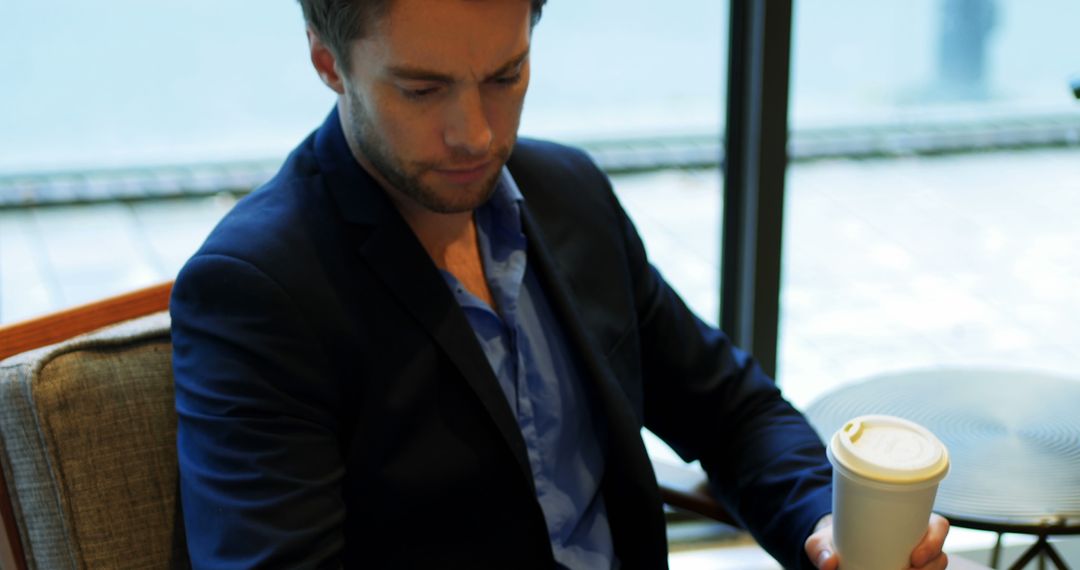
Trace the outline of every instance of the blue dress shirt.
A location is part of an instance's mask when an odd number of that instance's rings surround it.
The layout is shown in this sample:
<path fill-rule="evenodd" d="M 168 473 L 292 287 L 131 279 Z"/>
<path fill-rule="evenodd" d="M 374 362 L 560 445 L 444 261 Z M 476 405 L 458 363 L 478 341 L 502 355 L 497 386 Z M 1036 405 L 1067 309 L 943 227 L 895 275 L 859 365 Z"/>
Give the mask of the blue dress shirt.
<path fill-rule="evenodd" d="M 487 281 L 496 305 L 494 309 L 466 290 L 450 272 L 442 272 L 472 327 L 517 420 L 526 445 L 539 502 L 545 517 L 555 559 L 559 566 L 575 570 L 616 567 L 606 509 L 599 488 L 605 465 L 599 441 L 599 425 L 578 363 L 527 259 L 527 242 L 521 226 L 521 193 L 505 167 L 491 199 L 475 211 L 479 247 Z"/>

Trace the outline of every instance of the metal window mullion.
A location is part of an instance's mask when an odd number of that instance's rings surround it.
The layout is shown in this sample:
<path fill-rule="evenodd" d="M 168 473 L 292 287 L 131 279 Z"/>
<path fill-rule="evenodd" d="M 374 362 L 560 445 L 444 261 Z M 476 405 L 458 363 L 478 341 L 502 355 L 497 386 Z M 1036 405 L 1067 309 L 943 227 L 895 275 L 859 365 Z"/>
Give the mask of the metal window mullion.
<path fill-rule="evenodd" d="M 790 59 L 792 0 L 732 0 L 729 37 L 728 89 L 724 148 L 724 186 L 721 277 L 721 325 L 736 344 L 752 352 L 768 375 L 776 375 L 781 255 L 787 136 L 787 117 Z"/>

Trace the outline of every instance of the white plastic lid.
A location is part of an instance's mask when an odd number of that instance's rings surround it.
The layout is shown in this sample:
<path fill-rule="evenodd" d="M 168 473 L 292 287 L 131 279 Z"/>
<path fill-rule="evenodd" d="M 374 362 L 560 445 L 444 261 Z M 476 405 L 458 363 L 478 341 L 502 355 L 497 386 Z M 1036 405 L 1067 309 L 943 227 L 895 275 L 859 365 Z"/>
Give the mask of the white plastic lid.
<path fill-rule="evenodd" d="M 929 430 L 913 422 L 897 417 L 881 415 L 867 415 L 850 420 L 834 434 L 829 446 L 831 458 L 842 467 L 857 475 L 885 483 L 916 483 L 942 479 L 947 473 L 949 466 L 948 450 Z"/>

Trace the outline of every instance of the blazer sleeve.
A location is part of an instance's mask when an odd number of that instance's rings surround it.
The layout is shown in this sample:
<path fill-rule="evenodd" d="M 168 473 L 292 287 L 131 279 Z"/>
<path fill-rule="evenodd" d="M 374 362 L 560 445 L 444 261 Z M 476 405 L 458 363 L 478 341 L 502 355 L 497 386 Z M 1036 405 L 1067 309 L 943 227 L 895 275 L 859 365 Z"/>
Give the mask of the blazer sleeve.
<path fill-rule="evenodd" d="M 343 543 L 341 527 L 346 515 L 340 489 L 344 468 L 337 435 L 334 388 L 323 348 L 305 316 L 277 283 L 250 263 L 225 255 L 199 254 L 187 264 L 175 283 L 171 304 L 181 497 L 189 551 L 194 568 L 318 568 L 338 565 Z"/>
<path fill-rule="evenodd" d="M 831 511 L 831 471 L 821 441 L 804 416 L 783 399 L 776 385 L 747 353 L 734 346 L 726 335 L 697 318 L 648 261 L 642 243 L 629 218 L 616 203 L 627 251 L 639 324 L 646 426 L 664 440 L 686 460 L 700 459 L 716 494 L 764 548 L 787 568 L 813 568 L 804 551 L 804 543 L 818 520 Z"/>

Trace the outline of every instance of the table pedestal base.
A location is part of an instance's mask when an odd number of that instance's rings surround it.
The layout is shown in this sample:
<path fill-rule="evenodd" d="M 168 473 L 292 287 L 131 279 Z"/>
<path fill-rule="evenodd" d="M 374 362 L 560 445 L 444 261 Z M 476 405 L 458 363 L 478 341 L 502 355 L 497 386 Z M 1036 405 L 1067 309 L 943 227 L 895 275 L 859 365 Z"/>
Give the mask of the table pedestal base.
<path fill-rule="evenodd" d="M 1048 540 L 1046 535 L 1039 535 L 1036 543 L 1023 553 L 1019 559 L 1008 570 L 1021 570 L 1039 555 L 1039 570 L 1044 570 L 1046 558 L 1050 559 L 1058 570 L 1069 570 L 1068 566 L 1063 560 L 1060 555 Z M 997 568 L 999 563 L 1001 550 L 1003 533 L 999 533 L 992 553 L 990 567 Z"/>

